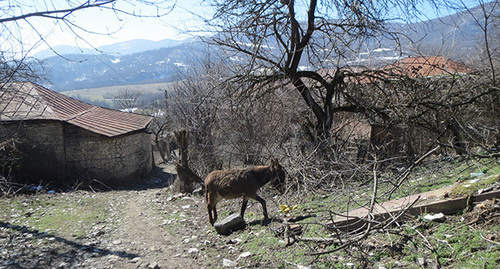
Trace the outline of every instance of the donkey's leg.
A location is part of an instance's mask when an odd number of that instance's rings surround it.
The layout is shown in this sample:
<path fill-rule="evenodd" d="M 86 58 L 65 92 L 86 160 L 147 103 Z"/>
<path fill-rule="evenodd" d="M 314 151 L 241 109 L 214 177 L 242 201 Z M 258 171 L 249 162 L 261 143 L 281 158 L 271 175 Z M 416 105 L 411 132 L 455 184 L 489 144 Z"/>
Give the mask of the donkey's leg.
<path fill-rule="evenodd" d="M 256 195 L 254 199 L 261 203 L 263 210 L 263 214 L 266 221 L 268 219 L 268 215 L 267 211 L 266 202 L 264 199 L 257 195 Z"/>
<path fill-rule="evenodd" d="M 210 225 L 211 224 L 212 226 L 215 222 L 215 221 L 212 216 L 212 212 L 214 207 L 212 204 L 208 203 L 207 206 L 208 213 Z"/>
<path fill-rule="evenodd" d="M 243 198 L 241 210 L 240 216 L 244 219 L 244 215 L 248 202 L 248 200 L 249 198 L 245 196 L 243 196 Z"/>
<path fill-rule="evenodd" d="M 218 217 L 215 203 L 213 206 L 213 213 L 214 217 L 213 221 L 214 223 L 216 222 Z"/>
<path fill-rule="evenodd" d="M 207 208 L 209 216 L 209 221 L 211 224 L 213 226 L 215 222 L 216 222 L 218 217 L 217 214 L 216 205 L 218 201 L 215 198 L 214 200 L 214 196 L 207 193 L 206 199 L 207 201 Z"/>

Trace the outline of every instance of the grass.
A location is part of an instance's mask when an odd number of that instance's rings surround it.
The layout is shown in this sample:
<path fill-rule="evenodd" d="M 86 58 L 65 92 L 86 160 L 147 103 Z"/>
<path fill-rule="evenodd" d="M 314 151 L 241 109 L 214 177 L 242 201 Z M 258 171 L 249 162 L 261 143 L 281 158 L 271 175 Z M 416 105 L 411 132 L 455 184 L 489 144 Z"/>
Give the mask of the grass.
<path fill-rule="evenodd" d="M 98 100 L 105 101 L 107 97 L 112 96 L 118 94 L 122 91 L 126 90 L 137 91 L 145 93 L 162 93 L 166 90 L 172 89 L 173 82 L 169 82 L 165 83 L 161 83 L 143 84 L 132 85 L 114 86 L 95 88 L 76 90 L 68 91 L 64 91 L 60 93 L 72 97 L 81 97 L 92 100 Z"/>
<path fill-rule="evenodd" d="M 402 186 L 390 197 L 393 198 L 400 198 L 408 195 L 430 191 L 454 185 L 458 185 L 449 193 L 451 197 L 467 196 L 475 193 L 479 190 L 499 181 L 498 177 L 493 177 L 500 174 L 500 163 L 495 159 L 482 159 L 478 160 L 468 159 L 458 159 L 448 162 L 431 162 L 426 165 L 415 168 L 408 180 L 404 182 Z M 391 173 L 380 174 L 380 178 L 385 182 L 381 183 L 380 193 L 389 189 L 396 183 L 394 179 L 398 176 Z M 473 179 L 481 179 L 478 183 L 464 184 Z M 472 173 L 485 172 L 484 175 L 476 177 Z"/>
<path fill-rule="evenodd" d="M 481 229 L 476 229 L 471 226 L 465 225 L 459 220 L 460 216 L 456 216 L 454 220 L 439 224 L 433 224 L 420 231 L 425 237 L 432 249 L 425 245 L 423 238 L 419 238 L 405 248 L 401 254 L 406 261 L 413 262 L 430 257 L 433 261 L 437 260 L 441 266 L 453 266 L 459 268 L 494 268 L 487 265 L 496 265 L 500 260 L 500 246 L 491 243 L 483 238 Z M 487 232 L 496 233 L 500 232 L 499 227 L 495 227 Z"/>
<path fill-rule="evenodd" d="M 48 231 L 56 235 L 63 236 L 72 236 L 78 238 L 83 238 L 87 236 L 88 227 L 97 222 L 104 221 L 107 219 L 107 215 L 108 201 L 102 197 L 97 198 L 81 197 L 71 197 L 47 195 L 39 195 L 33 199 L 27 199 L 22 196 L 9 199 L 0 199 L 0 211 L 1 221 L 15 225 L 23 226 L 42 231 Z"/>
<path fill-rule="evenodd" d="M 407 224 L 409 228 L 398 230 L 397 234 L 376 234 L 352 248 L 365 255 L 361 259 L 355 251 L 344 250 L 318 257 L 306 255 L 310 253 L 331 250 L 338 246 L 302 242 L 286 248 L 276 248 L 280 243 L 269 230 L 258 238 L 250 237 L 246 238 L 242 247 L 258 254 L 260 260 L 268 263 L 277 268 L 288 268 L 298 264 L 306 266 L 314 263 L 314 268 L 349 268 L 363 266 L 361 260 L 366 259 L 371 266 L 418 268 L 438 264 L 443 267 L 470 268 L 495 268 L 500 261 L 500 246 L 484 239 L 485 235 L 492 234 L 494 239 L 500 237 L 500 227 L 466 225 L 463 219 L 464 215 L 460 214 L 455 216 L 449 216 L 445 223 L 431 223 L 420 217 Z M 396 196 L 403 196 L 433 190 L 452 185 L 458 182 L 466 183 L 475 177 L 470 174 L 479 171 L 486 171 L 485 175 L 480 177 L 478 181 L 466 187 L 455 187 L 456 195 L 465 195 L 475 193 L 480 189 L 499 183 L 500 164 L 495 160 L 460 160 L 455 162 L 447 163 L 438 162 L 416 169 L 409 179 L 398 191 Z M 331 237 L 321 224 L 329 220 L 329 211 L 342 212 L 346 209 L 345 201 L 351 200 L 351 208 L 356 207 L 352 201 L 367 201 L 372 192 L 369 185 L 352 191 L 343 192 L 343 195 L 317 193 L 301 199 L 297 209 L 292 215 L 316 215 L 312 218 L 300 221 L 304 228 L 303 237 L 317 237 L 322 238 Z M 381 176 L 382 181 L 395 176 L 388 173 Z M 391 187 L 391 184 L 382 185 L 380 192 Z M 281 264 L 272 263 L 277 260 L 288 261 Z M 242 234 L 249 233 L 246 229 Z M 267 253 L 273 251 L 272 256 Z"/>
<path fill-rule="evenodd" d="M 169 211 L 165 210 L 164 204 L 154 204 L 151 208 L 153 216 L 162 217 L 158 225 L 170 220 L 173 222 L 160 226 L 171 234 L 180 234 L 179 230 L 190 232 L 193 226 L 201 239 L 200 252 L 211 259 L 214 267 L 221 266 L 221 260 L 225 258 L 238 261 L 240 267 L 265 268 L 296 268 L 300 265 L 316 268 L 353 268 L 366 266 L 375 268 L 382 266 L 386 268 L 419 268 L 438 264 L 444 268 L 494 268 L 500 261 L 500 247 L 497 242 L 500 237 L 500 225 L 493 223 L 488 225 L 480 218 L 480 212 L 467 212 L 448 217 L 444 223 L 427 222 L 421 216 L 404 223 L 407 226 L 393 227 L 383 232 L 377 232 L 345 249 L 319 256 L 309 254 L 332 250 L 339 246 L 334 244 L 301 241 L 286 247 L 283 236 L 276 236 L 273 230 L 279 227 L 280 222 L 274 222 L 267 226 L 263 226 L 258 222 L 263 219 L 261 205 L 251 200 L 245 216 L 248 223 L 256 222 L 243 231 L 236 232 L 226 237 L 217 235 L 213 229 L 207 225 L 205 230 L 198 230 L 206 224 L 206 211 L 202 202 L 195 203 L 198 207 L 194 210 L 193 201 L 180 199 L 165 202 L 170 204 Z M 80 196 L 76 193 L 60 195 L 40 195 L 29 198 L 22 196 L 0 200 L 0 221 L 23 226 L 32 227 L 41 231 L 47 230 L 61 236 L 85 237 L 89 227 L 96 222 L 106 221 L 110 201 L 103 194 Z M 320 238 L 335 237 L 323 225 L 331 219 L 331 212 L 341 213 L 369 200 L 372 191 L 370 184 L 361 187 L 355 181 L 345 189 L 334 192 L 318 192 L 278 198 L 279 202 L 267 198 L 269 215 L 278 219 L 295 216 L 310 216 L 298 222 L 304 230 L 301 237 Z M 496 160 L 469 161 L 431 163 L 415 170 L 407 182 L 398 191 L 398 195 L 407 195 L 451 185 L 458 181 L 467 184 L 472 179 L 479 179 L 469 175 L 474 172 L 488 170 L 484 176 L 464 190 L 474 193 L 479 189 L 498 183 L 498 177 L 491 177 L 500 173 L 500 166 Z M 219 211 L 219 219 L 240 211 L 241 199 L 220 202 Z M 386 173 L 381 176 L 381 193 L 392 185 L 387 181 L 395 175 Z M 290 206 L 298 205 L 286 213 L 280 210 L 280 203 Z M 253 253 L 249 258 L 237 259 L 238 255 L 244 252 Z M 461 189 L 456 189 L 457 193 L 463 194 Z M 227 243 L 237 239 L 238 243 Z M 472 223 L 477 217 L 480 221 Z M 210 241 L 206 246 L 204 240 Z M 184 209 L 187 204 L 192 206 Z"/>

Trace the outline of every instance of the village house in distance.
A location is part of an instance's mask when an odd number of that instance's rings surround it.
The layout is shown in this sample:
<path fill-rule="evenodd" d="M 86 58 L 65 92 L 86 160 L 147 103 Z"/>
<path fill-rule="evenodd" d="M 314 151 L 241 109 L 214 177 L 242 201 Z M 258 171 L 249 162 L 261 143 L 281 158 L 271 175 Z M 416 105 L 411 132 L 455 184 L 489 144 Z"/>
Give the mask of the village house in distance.
<path fill-rule="evenodd" d="M 149 174 L 153 168 L 152 149 L 148 127 L 153 117 L 108 109 L 88 104 L 50 90 L 31 82 L 0 83 L 0 142 L 15 144 L 15 148 L 20 151 L 21 165 L 11 173 L 16 182 L 37 184 L 41 182 L 58 185 L 89 184 L 95 181 L 112 186 L 128 184 Z"/>

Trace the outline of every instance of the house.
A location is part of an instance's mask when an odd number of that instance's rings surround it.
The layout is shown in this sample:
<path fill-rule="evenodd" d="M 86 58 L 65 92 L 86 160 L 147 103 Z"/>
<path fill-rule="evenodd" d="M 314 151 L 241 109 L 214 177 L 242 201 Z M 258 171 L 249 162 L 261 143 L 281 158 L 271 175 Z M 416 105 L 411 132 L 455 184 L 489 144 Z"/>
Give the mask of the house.
<path fill-rule="evenodd" d="M 443 82 L 454 81 L 458 78 L 467 75 L 473 74 L 477 71 L 463 64 L 441 56 L 419 56 L 405 58 L 385 66 L 380 69 L 385 79 L 392 82 L 406 78 L 413 80 L 417 80 L 426 81 L 431 79 Z M 400 123 L 395 125 L 391 123 L 371 125 L 370 143 L 377 148 L 379 148 L 389 156 L 394 156 L 400 154 L 407 156 L 411 156 L 417 153 L 423 153 L 429 149 L 429 141 L 435 140 L 436 134 L 429 130 L 432 126 L 427 126 L 419 129 L 414 126 L 408 126 L 407 123 Z M 418 97 L 420 101 L 421 99 L 434 97 L 438 98 L 442 95 L 437 86 L 424 88 L 420 87 L 416 93 L 412 98 Z M 395 83 L 384 83 L 384 93 L 396 96 L 401 99 L 407 97 L 400 89 L 408 85 Z M 440 136 L 444 139 L 448 139 L 453 140 L 457 139 L 457 132 L 443 132 Z M 448 91 L 459 89 L 458 82 L 455 87 L 446 87 Z M 418 108 L 414 108 L 416 112 Z"/>
<path fill-rule="evenodd" d="M 379 158 L 411 157 L 429 150 L 429 141 L 434 141 L 437 136 L 435 131 L 442 132 L 441 139 L 449 139 L 453 141 L 460 141 L 458 130 L 453 130 L 453 125 L 439 126 L 441 121 L 437 120 L 425 122 L 419 126 L 401 117 L 399 121 L 395 120 L 410 105 L 414 106 L 414 113 L 408 117 L 414 120 L 420 117 L 424 118 L 436 111 L 418 103 L 423 100 L 427 101 L 444 96 L 446 94 L 453 96 L 451 91 L 459 91 L 462 80 L 457 79 L 474 74 L 477 71 L 461 63 L 439 56 L 420 56 L 404 58 L 376 69 L 371 69 L 361 66 L 349 67 L 338 69 L 322 69 L 317 72 L 327 80 L 332 81 L 338 72 L 342 72 L 346 95 L 340 94 L 335 95 L 333 101 L 337 106 L 351 107 L 375 104 L 384 114 L 373 113 L 369 106 L 365 115 L 353 115 L 353 113 L 336 113 L 334 121 L 337 125 L 331 129 L 334 134 L 357 146 L 358 150 L 357 156 L 361 160 L 369 147 L 376 152 Z M 448 92 L 441 91 L 441 85 L 454 85 L 445 87 Z M 429 126 L 429 122 L 433 122 L 436 126 Z"/>
<path fill-rule="evenodd" d="M 21 166 L 14 173 L 16 181 L 26 183 L 49 183 L 58 185 L 85 184 L 95 181 L 108 185 L 117 185 L 126 184 L 149 174 L 153 168 L 152 151 L 148 127 L 153 117 L 144 115 L 122 112 L 91 105 L 47 89 L 31 82 L 0 83 L 0 138 L 15 138 L 16 147 L 22 154 Z"/>
<path fill-rule="evenodd" d="M 456 62 L 450 59 L 439 56 L 421 56 L 417 57 L 411 57 L 405 58 L 385 66 L 381 69 L 398 76 L 406 76 L 414 78 L 421 77 L 452 76 L 475 73 L 475 70 L 468 67 L 461 63 Z"/>

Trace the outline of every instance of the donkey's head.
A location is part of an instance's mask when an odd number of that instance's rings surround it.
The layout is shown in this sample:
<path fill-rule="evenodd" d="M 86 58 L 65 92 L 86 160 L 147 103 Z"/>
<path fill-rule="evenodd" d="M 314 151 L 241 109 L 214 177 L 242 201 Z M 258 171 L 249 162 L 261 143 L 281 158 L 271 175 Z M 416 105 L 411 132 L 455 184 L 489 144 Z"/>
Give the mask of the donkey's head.
<path fill-rule="evenodd" d="M 286 188 L 285 179 L 286 181 L 286 173 L 285 169 L 281 166 L 277 158 L 272 158 L 271 161 L 270 169 L 274 176 L 270 181 L 271 185 L 275 188 L 280 192 L 284 192 Z"/>

